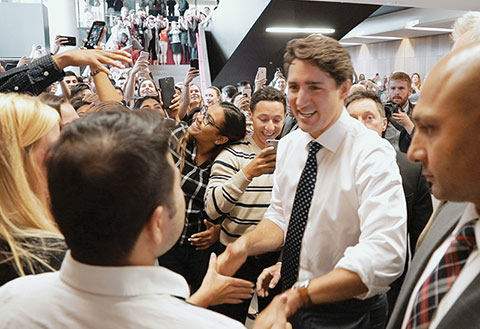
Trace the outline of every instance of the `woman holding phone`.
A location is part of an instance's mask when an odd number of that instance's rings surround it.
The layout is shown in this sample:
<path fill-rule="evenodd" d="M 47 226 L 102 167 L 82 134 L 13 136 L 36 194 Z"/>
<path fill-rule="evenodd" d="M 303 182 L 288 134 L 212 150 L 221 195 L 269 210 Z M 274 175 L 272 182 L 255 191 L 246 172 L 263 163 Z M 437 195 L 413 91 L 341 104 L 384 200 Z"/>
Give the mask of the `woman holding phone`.
<path fill-rule="evenodd" d="M 191 287 L 192 294 L 198 289 L 207 270 L 210 253 L 216 251 L 214 244 L 218 238 L 219 225 L 214 225 L 205 214 L 204 196 L 214 158 L 224 147 L 242 139 L 245 135 L 245 118 L 238 108 L 227 102 L 223 102 L 209 108 L 205 108 L 196 115 L 192 124 L 188 127 L 181 123 L 173 130 L 170 149 L 175 161 L 181 172 L 181 181 L 186 203 L 186 219 L 184 229 L 180 238 L 176 245 L 164 255 L 159 258 L 159 264 L 183 275 Z M 191 243 L 192 236 L 204 231 L 204 238 L 201 244 Z"/>

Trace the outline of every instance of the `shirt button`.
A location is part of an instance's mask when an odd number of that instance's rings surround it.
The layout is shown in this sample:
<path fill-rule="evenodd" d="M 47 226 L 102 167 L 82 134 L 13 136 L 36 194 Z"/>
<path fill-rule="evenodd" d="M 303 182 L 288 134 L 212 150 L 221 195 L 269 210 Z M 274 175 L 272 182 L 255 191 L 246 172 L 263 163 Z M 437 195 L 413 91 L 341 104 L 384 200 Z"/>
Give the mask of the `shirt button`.
<path fill-rule="evenodd" d="M 14 91 L 18 91 L 19 89 L 18 85 L 17 87 L 16 85 L 14 88 Z"/>
<path fill-rule="evenodd" d="M 49 72 L 47 71 L 46 71 L 42 74 L 46 77 L 49 76 Z"/>

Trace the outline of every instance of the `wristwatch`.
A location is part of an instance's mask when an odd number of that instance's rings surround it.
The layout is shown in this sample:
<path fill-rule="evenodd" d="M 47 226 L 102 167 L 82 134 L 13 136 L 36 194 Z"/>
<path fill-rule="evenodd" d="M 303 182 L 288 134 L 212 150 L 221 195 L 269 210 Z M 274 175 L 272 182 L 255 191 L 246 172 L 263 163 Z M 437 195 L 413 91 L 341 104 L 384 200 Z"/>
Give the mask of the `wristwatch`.
<path fill-rule="evenodd" d="M 298 282 L 293 285 L 292 289 L 297 290 L 303 302 L 303 307 L 309 307 L 313 304 L 311 299 L 308 293 L 308 287 L 310 283 L 310 280 L 306 280 L 304 281 Z"/>

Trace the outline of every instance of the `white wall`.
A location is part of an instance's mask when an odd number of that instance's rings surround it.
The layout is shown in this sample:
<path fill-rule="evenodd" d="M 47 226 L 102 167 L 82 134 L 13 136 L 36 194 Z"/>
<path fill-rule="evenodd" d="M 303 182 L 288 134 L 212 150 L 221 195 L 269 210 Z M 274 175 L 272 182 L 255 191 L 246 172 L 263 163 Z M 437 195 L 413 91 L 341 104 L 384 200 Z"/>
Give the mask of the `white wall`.
<path fill-rule="evenodd" d="M 398 71 L 403 71 L 411 75 L 415 72 L 419 73 L 423 80 L 434 65 L 444 56 L 451 51 L 452 43 L 449 34 L 435 36 L 407 39 L 402 40 L 361 45 L 361 46 L 346 47 L 351 56 L 354 68 L 358 75 L 364 73 L 367 78 L 373 78 L 377 71 L 381 77 L 388 76 L 393 72 Z"/>

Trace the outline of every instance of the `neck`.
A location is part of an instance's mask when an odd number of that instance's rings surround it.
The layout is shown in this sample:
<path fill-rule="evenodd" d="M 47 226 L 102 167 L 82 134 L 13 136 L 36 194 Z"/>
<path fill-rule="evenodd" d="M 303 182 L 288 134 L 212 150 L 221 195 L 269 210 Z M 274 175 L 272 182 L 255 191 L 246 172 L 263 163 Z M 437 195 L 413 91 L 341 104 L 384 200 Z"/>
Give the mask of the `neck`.
<path fill-rule="evenodd" d="M 252 137 L 254 141 L 260 149 L 264 149 L 266 145 L 266 143 L 261 141 L 261 140 L 255 133 L 255 131 Z"/>
<path fill-rule="evenodd" d="M 211 143 L 206 144 L 198 143 L 197 141 L 196 162 L 198 163 L 202 163 L 207 160 L 211 159 L 213 156 L 214 151 L 217 145 L 213 144 L 209 144 Z"/>

